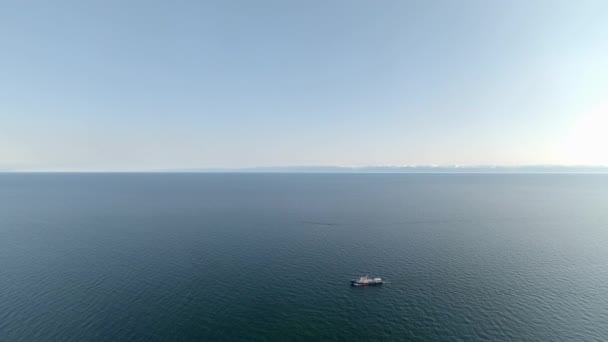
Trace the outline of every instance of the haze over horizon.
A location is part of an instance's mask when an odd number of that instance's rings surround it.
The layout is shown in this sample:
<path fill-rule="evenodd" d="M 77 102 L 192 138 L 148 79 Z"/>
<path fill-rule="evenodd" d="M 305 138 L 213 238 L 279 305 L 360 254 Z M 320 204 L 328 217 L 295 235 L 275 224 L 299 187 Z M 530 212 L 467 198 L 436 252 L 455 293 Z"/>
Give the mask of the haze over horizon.
<path fill-rule="evenodd" d="M 102 170 L 107 171 L 332 165 L 601 165 L 608 166 L 608 38 L 608 1 L 522 1 L 504 2 L 468 1 L 329 1 L 290 2 L 280 1 L 235 2 L 91 1 L 24 2 L 7 0 L 0 5 L 0 69 L 4 82 L 0 83 L 0 170 Z"/>

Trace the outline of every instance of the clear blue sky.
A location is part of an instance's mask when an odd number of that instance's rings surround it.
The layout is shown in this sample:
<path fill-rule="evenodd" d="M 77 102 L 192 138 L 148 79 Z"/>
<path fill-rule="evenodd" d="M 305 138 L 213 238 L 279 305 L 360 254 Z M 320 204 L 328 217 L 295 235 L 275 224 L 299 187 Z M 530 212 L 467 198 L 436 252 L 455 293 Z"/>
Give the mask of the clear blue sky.
<path fill-rule="evenodd" d="M 0 168 L 38 170 L 146 170 L 207 167 L 242 167 L 279 165 L 530 164 L 608 164 L 608 1 L 370 1 L 228 1 L 18 1 L 0 2 Z"/>

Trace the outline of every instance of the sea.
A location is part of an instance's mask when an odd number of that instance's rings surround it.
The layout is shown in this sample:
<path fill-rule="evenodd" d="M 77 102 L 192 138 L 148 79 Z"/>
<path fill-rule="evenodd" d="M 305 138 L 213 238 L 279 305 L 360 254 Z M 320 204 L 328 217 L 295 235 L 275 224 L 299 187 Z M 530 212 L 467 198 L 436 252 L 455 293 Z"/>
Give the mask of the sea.
<path fill-rule="evenodd" d="M 0 174 L 0 341 L 514 341 L 608 341 L 608 174 L 433 174 L 75 173 Z M 385 285 L 371 287 L 352 287 L 349 280 L 364 275 L 383 277 Z"/>

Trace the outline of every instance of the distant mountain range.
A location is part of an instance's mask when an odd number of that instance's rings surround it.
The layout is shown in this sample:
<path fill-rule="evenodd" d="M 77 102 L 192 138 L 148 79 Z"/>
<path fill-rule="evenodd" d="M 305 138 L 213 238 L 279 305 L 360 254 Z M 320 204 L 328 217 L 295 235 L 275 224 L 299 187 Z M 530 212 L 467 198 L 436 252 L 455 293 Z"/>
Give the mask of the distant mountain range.
<path fill-rule="evenodd" d="M 267 167 L 237 168 L 212 168 L 169 170 L 175 172 L 211 172 L 222 173 L 226 172 L 233 173 L 608 173 L 608 166 L 565 166 L 543 165 L 530 165 L 526 166 L 363 166 L 359 167 L 337 166 L 301 166 Z"/>
<path fill-rule="evenodd" d="M 289 166 L 263 167 L 233 168 L 184 168 L 147 170 L 143 169 L 117 170 L 89 170 L 67 169 L 49 169 L 6 167 L 0 166 L 0 173 L 29 172 L 59 172 L 63 173 L 70 172 L 102 173 L 106 172 L 149 173 L 608 173 L 608 166 L 588 166 L 584 165 L 574 166 L 544 165 L 502 166 L 483 165 L 479 166 L 435 166 L 431 165 L 407 166 Z"/>

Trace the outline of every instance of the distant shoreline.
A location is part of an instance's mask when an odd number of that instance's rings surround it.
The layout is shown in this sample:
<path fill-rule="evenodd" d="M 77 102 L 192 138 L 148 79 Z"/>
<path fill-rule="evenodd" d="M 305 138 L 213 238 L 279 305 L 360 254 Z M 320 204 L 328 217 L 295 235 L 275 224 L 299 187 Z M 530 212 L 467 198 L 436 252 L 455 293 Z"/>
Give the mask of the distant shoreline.
<path fill-rule="evenodd" d="M 0 173 L 117 173 L 166 173 L 197 174 L 201 173 L 216 174 L 603 174 L 608 173 L 608 167 L 604 166 L 544 166 L 539 166 L 422 166 L 393 166 L 345 167 L 306 166 L 300 167 L 264 167 L 242 168 L 204 168 L 182 169 L 136 170 L 70 170 L 66 169 L 46 170 L 0 170 Z"/>

